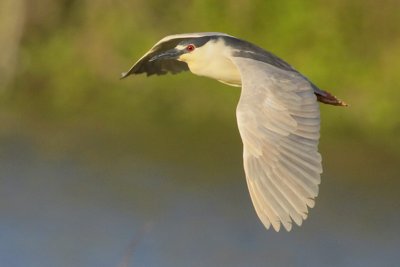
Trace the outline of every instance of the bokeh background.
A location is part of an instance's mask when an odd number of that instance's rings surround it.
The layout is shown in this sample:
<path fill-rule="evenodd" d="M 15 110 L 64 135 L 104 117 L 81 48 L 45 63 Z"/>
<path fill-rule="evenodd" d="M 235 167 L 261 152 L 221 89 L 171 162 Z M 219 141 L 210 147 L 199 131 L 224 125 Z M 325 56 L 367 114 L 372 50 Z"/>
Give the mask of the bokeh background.
<path fill-rule="evenodd" d="M 182 1 L 114 0 L 1 0 L 0 8 L 0 265 L 13 267 L 74 266 L 315 266 L 398 266 L 400 242 L 400 2 L 396 0 L 277 1 L 207 0 Z M 242 165 L 242 146 L 235 121 L 235 108 L 241 90 L 187 73 L 148 78 L 142 75 L 119 81 L 119 74 L 126 70 L 158 40 L 169 34 L 200 31 L 221 31 L 252 41 L 284 58 L 318 85 L 343 99 L 351 105 L 348 109 L 322 105 L 322 136 L 320 146 L 324 167 L 320 195 L 303 226 L 289 233 L 266 231 L 257 218 L 248 195 Z"/>

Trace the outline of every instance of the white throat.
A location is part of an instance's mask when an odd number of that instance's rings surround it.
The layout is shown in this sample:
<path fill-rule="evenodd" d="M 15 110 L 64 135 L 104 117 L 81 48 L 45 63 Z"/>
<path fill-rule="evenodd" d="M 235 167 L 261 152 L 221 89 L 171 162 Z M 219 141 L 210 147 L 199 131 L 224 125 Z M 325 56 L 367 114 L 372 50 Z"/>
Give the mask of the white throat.
<path fill-rule="evenodd" d="M 193 52 L 183 54 L 178 60 L 186 62 L 191 72 L 197 75 L 211 78 L 232 86 L 241 86 L 241 76 L 237 68 L 230 59 L 232 50 L 228 47 L 227 47 L 222 39 L 219 39 L 215 41 L 210 41 L 204 45 L 195 49 Z"/>

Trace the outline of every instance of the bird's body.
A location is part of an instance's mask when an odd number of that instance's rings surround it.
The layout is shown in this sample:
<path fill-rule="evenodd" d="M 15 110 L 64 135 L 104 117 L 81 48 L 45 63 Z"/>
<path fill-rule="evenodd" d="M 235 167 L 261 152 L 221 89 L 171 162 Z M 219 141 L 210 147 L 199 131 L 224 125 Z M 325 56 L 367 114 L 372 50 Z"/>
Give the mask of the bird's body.
<path fill-rule="evenodd" d="M 318 187 L 322 171 L 321 158 L 318 149 L 320 122 L 319 106 L 316 100 L 333 105 L 347 105 L 330 94 L 318 88 L 286 62 L 257 46 L 243 40 L 221 33 L 210 32 L 172 35 L 161 40 L 132 67 L 128 72 L 123 74 L 123 78 L 131 74 L 148 73 L 146 75 L 172 73 L 189 70 L 196 75 L 208 77 L 229 85 L 242 87 L 242 92 L 236 112 L 240 134 L 244 145 L 244 167 L 250 195 L 257 213 L 264 225 L 268 228 L 272 225 L 275 230 L 279 231 L 281 223 L 289 232 L 292 227 L 292 220 L 299 225 L 306 219 L 309 207 L 314 207 L 314 199 L 318 194 Z"/>

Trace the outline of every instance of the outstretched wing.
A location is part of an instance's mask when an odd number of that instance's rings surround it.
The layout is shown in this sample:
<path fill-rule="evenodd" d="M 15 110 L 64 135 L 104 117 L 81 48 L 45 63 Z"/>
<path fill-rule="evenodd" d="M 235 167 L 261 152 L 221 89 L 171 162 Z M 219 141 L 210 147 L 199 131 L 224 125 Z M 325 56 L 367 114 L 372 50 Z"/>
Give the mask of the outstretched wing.
<path fill-rule="evenodd" d="M 255 209 L 259 217 L 267 229 L 272 225 L 275 230 L 279 232 L 281 222 L 286 230 L 290 231 L 292 227 L 292 220 L 299 225 L 307 218 L 308 207 L 314 207 L 314 199 L 318 194 L 318 187 L 322 171 L 321 158 L 318 149 L 320 122 L 319 106 L 311 84 L 297 72 L 280 69 L 267 63 L 243 57 L 231 57 L 232 60 L 241 73 L 242 89 L 240 100 L 237 108 L 237 117 L 239 130 L 244 146 L 244 167 L 248 186 Z"/>
<path fill-rule="evenodd" d="M 161 42 L 161 41 L 154 46 L 141 58 L 131 67 L 129 71 L 122 73 L 121 78 L 124 78 L 132 74 L 136 74 L 145 73 L 149 76 L 154 74 L 161 75 L 166 74 L 169 72 L 175 74 L 180 72 L 189 70 L 187 64 L 183 62 L 175 60 L 161 60 L 149 61 L 152 57 L 156 55 L 160 51 L 165 51 L 173 48 L 183 39 L 172 39 L 165 41 Z"/>

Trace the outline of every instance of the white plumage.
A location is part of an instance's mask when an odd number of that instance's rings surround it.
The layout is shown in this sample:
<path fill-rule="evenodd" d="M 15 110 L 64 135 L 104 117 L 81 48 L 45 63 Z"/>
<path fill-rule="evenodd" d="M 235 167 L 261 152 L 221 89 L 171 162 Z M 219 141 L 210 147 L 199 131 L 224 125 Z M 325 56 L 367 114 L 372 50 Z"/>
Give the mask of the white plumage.
<path fill-rule="evenodd" d="M 320 122 L 319 106 L 311 86 L 302 76 L 279 69 L 266 63 L 244 58 L 232 58 L 242 76 L 242 91 L 237 110 L 237 117 L 239 129 L 244 145 L 244 166 L 250 194 L 257 213 L 264 224 L 268 229 L 271 224 L 276 231 L 280 231 L 280 223 L 290 232 L 293 219 L 299 226 L 307 216 L 307 206 L 312 207 L 314 204 L 313 199 L 318 195 L 318 186 L 322 170 L 321 157 L 318 151 L 318 145 Z"/>

